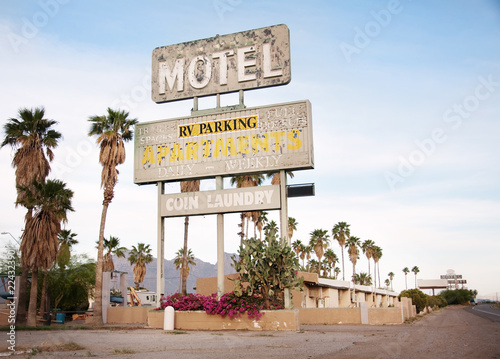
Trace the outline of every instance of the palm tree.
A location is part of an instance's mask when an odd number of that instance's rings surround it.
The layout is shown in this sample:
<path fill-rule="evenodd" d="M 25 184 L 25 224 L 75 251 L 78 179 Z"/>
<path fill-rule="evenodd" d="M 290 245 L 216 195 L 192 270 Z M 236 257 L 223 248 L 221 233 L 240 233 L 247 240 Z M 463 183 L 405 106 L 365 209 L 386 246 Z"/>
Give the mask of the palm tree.
<path fill-rule="evenodd" d="M 58 266 L 61 271 L 63 271 L 70 261 L 71 257 L 71 247 L 79 242 L 74 238 L 78 235 L 76 233 L 72 233 L 71 230 L 62 229 L 58 235 L 59 245 L 56 261 Z M 47 299 L 46 295 L 48 287 L 47 277 L 48 277 L 49 272 L 44 270 L 43 275 L 43 280 L 42 289 L 40 297 L 39 312 L 45 314 L 49 308 L 46 308 Z"/>
<path fill-rule="evenodd" d="M 407 274 L 411 271 L 407 268 L 409 267 L 404 267 L 402 271 L 404 272 L 405 276 L 405 287 L 407 291 Z"/>
<path fill-rule="evenodd" d="M 324 258 L 321 263 L 322 275 L 323 277 L 328 278 L 332 269 L 331 263 L 329 262 L 327 258 Z"/>
<path fill-rule="evenodd" d="M 349 225 L 345 222 L 339 222 L 333 227 L 332 231 L 332 235 L 335 240 L 337 240 L 341 248 L 342 262 L 342 269 L 343 279 L 341 280 L 345 280 L 344 256 L 344 248 L 346 241 L 350 236 L 350 232 Z"/>
<path fill-rule="evenodd" d="M 187 274 L 185 268 L 187 268 L 188 238 L 189 216 L 185 216 L 184 231 L 184 249 L 183 254 L 184 252 L 183 267 L 182 265 L 183 271 L 181 276 L 182 278 L 182 293 L 187 295 Z M 180 182 L 181 193 L 196 192 L 200 191 L 200 180 L 186 180 Z"/>
<path fill-rule="evenodd" d="M 334 271 L 335 275 L 334 273 L 334 279 L 337 279 L 338 277 L 338 275 L 341 271 L 339 267 L 335 267 L 333 271 Z"/>
<path fill-rule="evenodd" d="M 67 222 L 67 211 L 73 211 L 71 204 L 73 193 L 70 189 L 66 188 L 66 184 L 58 180 L 49 180 L 46 182 L 33 182 L 32 188 L 24 187 L 20 187 L 23 192 L 19 204 L 32 209 L 32 216 L 26 219 L 26 226 L 21 238 L 22 239 L 20 249 L 22 254 L 21 261 L 22 266 L 32 269 L 32 279 L 27 321 L 27 325 L 32 326 L 36 326 L 36 315 L 38 272 L 39 267 L 48 270 L 56 262 L 59 245 L 58 235 L 61 233 L 61 222 Z"/>
<path fill-rule="evenodd" d="M 301 241 L 302 240 L 297 240 L 293 242 L 292 241 L 291 247 L 292 245 L 292 248 L 295 252 L 298 258 L 300 256 L 301 250 L 303 245 Z"/>
<path fill-rule="evenodd" d="M 262 240 L 262 232 L 263 228 L 268 221 L 267 216 L 268 212 L 262 211 L 258 211 L 259 215 L 257 219 L 256 226 L 259 232 L 259 239 Z"/>
<path fill-rule="evenodd" d="M 392 282 L 388 279 L 385 279 L 385 284 L 387 289 L 391 283 Z"/>
<path fill-rule="evenodd" d="M 309 262 L 311 255 L 312 251 L 313 253 L 313 248 L 309 245 L 305 246 L 304 247 L 303 252 L 306 259 Z M 304 262 L 304 258 L 302 257 L 301 258 Z"/>
<path fill-rule="evenodd" d="M 377 274 L 375 273 L 375 269 L 377 270 L 378 276 L 378 281 L 379 285 L 381 284 L 380 275 L 379 265 L 379 261 L 382 256 L 382 251 L 381 247 L 377 246 L 375 246 L 374 245 L 372 254 L 374 262 L 374 278 Z"/>
<path fill-rule="evenodd" d="M 368 260 L 368 275 L 372 274 L 371 273 L 370 268 L 370 260 L 372 257 L 375 244 L 373 240 L 367 239 L 369 240 L 365 240 L 361 245 L 362 252 L 365 254 Z M 374 270 L 374 278 L 375 276 L 375 268 Z M 375 287 L 376 285 L 376 279 L 375 281 Z"/>
<path fill-rule="evenodd" d="M 74 238 L 78 235 L 70 230 L 62 229 L 58 236 L 59 243 L 59 247 L 57 255 L 57 263 L 60 268 L 63 269 L 69 264 L 70 258 L 70 251 L 72 246 L 78 243 L 78 240 Z"/>
<path fill-rule="evenodd" d="M 231 179 L 231 185 L 236 185 L 237 188 L 241 188 L 258 186 L 262 184 L 264 180 L 264 176 L 261 174 L 252 174 L 254 175 L 233 176 Z M 248 239 L 248 223 L 250 218 L 257 218 L 260 216 L 253 216 L 251 212 L 243 212 L 241 215 L 241 222 L 240 226 L 242 231 L 239 233 L 240 237 L 240 245 L 242 245 L 244 238 Z M 245 219 L 246 221 L 246 231 L 245 228 Z"/>
<path fill-rule="evenodd" d="M 288 238 L 290 242 L 293 236 L 293 233 L 297 228 L 298 223 L 295 218 L 291 217 L 288 217 Z"/>
<path fill-rule="evenodd" d="M 309 272 L 317 272 L 319 276 L 319 274 L 321 267 L 321 263 L 315 259 L 311 259 L 308 263 L 308 265 L 307 267 Z"/>
<path fill-rule="evenodd" d="M 120 241 L 118 237 L 110 236 L 109 239 L 104 239 L 103 245 L 103 249 L 108 251 L 103 258 L 103 271 L 114 271 L 114 265 L 112 256 L 115 255 L 119 258 L 125 258 L 125 253 L 128 249 L 120 246 Z"/>
<path fill-rule="evenodd" d="M 190 271 L 190 266 L 194 266 L 196 265 L 195 258 L 194 254 L 193 254 L 191 249 L 188 249 L 186 257 L 184 254 L 184 248 L 180 248 L 176 253 L 176 255 L 174 259 L 174 263 L 176 270 L 180 270 L 179 281 L 179 293 L 181 289 L 181 283 L 183 276 L 184 271 L 186 273 L 186 282 Z M 187 262 L 184 262 L 184 258 L 187 258 Z M 186 271 L 184 268 L 184 263 L 186 263 L 185 266 Z"/>
<path fill-rule="evenodd" d="M 107 108 L 107 115 L 97 116 L 93 116 L 89 118 L 91 125 L 88 136 L 97 136 L 97 143 L 100 149 L 99 161 L 103 168 L 101 175 L 101 185 L 104 197 L 99 234 L 98 251 L 96 269 L 95 298 L 94 313 L 94 325 L 103 325 L 102 312 L 102 284 L 104 232 L 108 207 L 114 197 L 114 188 L 118 180 L 118 173 L 117 166 L 124 163 L 125 159 L 125 142 L 132 140 L 133 136 L 133 132 L 132 128 L 138 121 L 135 119 L 128 119 L 128 113 L 120 110 L 117 111 Z"/>
<path fill-rule="evenodd" d="M 392 282 L 395 275 L 392 271 L 388 273 L 388 274 L 390 281 L 391 290 L 392 292 L 393 288 Z"/>
<path fill-rule="evenodd" d="M 328 261 L 330 269 L 333 269 L 338 261 L 338 257 L 337 256 L 331 248 L 329 248 L 325 251 L 324 256 L 327 261 Z M 330 271 L 330 275 L 332 275 L 331 273 Z"/>
<path fill-rule="evenodd" d="M 133 271 L 134 277 L 134 281 L 136 289 L 139 289 L 140 285 L 144 280 L 146 273 L 146 264 L 153 262 L 153 257 L 151 253 L 151 249 L 149 243 L 147 246 L 143 243 L 138 243 L 137 247 L 134 245 L 129 253 L 128 260 L 132 266 L 134 265 Z"/>
<path fill-rule="evenodd" d="M 329 236 L 327 230 L 319 229 L 311 231 L 310 236 L 311 236 L 309 244 L 313 249 L 318 259 L 319 267 L 318 272 L 318 276 L 320 273 L 321 261 L 325 250 L 328 246 L 329 242 Z"/>
<path fill-rule="evenodd" d="M 303 269 L 305 265 L 304 261 L 305 259 L 305 251 L 304 253 L 305 246 L 302 242 L 301 240 L 297 240 L 292 243 L 292 249 L 296 252 L 297 256 L 297 257 L 301 259 L 303 263 L 302 264 Z"/>
<path fill-rule="evenodd" d="M 360 274 L 356 273 L 355 276 L 355 280 L 354 278 L 355 284 L 370 286 L 372 283 L 372 279 L 370 274 L 363 272 L 359 273 Z"/>
<path fill-rule="evenodd" d="M 33 109 L 21 108 L 18 113 L 18 118 L 10 118 L 4 126 L 5 137 L 2 143 L 1 148 L 9 144 L 12 149 L 16 149 L 13 159 L 12 165 L 15 169 L 17 194 L 17 201 L 21 201 L 22 192 L 18 188 L 32 186 L 32 182 L 36 182 L 44 181 L 50 171 L 50 166 L 49 161 L 52 161 L 54 156 L 52 149 L 56 147 L 60 138 L 62 137 L 60 133 L 50 128 L 58 122 L 44 118 L 46 110 L 42 107 Z M 18 296 L 18 308 L 16 321 L 17 325 L 26 323 L 26 307 L 28 268 L 23 267 L 20 282 L 20 286 Z M 31 218 L 31 210 L 29 207 L 27 216 Z"/>
<path fill-rule="evenodd" d="M 349 257 L 353 265 L 353 273 L 352 278 L 353 284 L 355 281 L 355 268 L 357 261 L 359 257 L 359 246 L 361 245 L 361 241 L 358 237 L 352 236 L 351 236 L 346 240 L 345 247 L 348 248 Z M 353 297 L 351 298 L 354 298 L 355 292 L 355 288 L 353 285 Z"/>
<path fill-rule="evenodd" d="M 415 277 L 415 288 L 417 288 L 417 274 L 418 274 L 420 270 L 419 270 L 418 266 L 415 266 L 410 270 L 414 273 Z"/>
<path fill-rule="evenodd" d="M 278 232 L 278 228 L 277 223 L 273 220 L 269 221 L 271 222 L 267 222 L 267 223 L 264 227 L 264 233 L 267 239 L 268 236 L 275 238 L 276 238 Z"/>
<path fill-rule="evenodd" d="M 267 173 L 267 178 L 271 178 L 271 185 L 281 185 L 281 176 L 280 172 L 271 172 Z M 291 178 L 293 178 L 295 174 L 291 171 L 285 171 L 285 176 L 287 175 Z M 288 220 L 288 236 L 291 241 L 290 228 L 290 217 Z M 280 238 L 284 240 L 285 238 L 285 233 L 280 233 Z M 280 223 L 281 225 L 281 217 L 282 219 L 281 213 L 282 213 L 280 208 Z M 284 227 L 280 225 L 280 228 Z M 292 229 L 292 233 L 293 235 L 293 231 Z"/>

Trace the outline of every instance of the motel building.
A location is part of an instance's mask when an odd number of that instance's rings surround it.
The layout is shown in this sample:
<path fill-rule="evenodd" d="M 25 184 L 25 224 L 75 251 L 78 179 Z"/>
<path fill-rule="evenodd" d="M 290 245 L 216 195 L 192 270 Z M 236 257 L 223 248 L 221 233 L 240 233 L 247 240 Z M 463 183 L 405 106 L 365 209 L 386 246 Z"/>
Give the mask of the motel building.
<path fill-rule="evenodd" d="M 297 309 L 304 308 L 350 308 L 359 307 L 361 303 L 366 303 L 370 307 L 382 308 L 393 307 L 398 307 L 399 304 L 396 292 L 384 289 L 376 289 L 371 286 L 355 285 L 354 301 L 351 301 L 353 286 L 352 282 L 348 281 L 328 279 L 319 277 L 317 273 L 299 272 L 299 276 L 304 277 L 304 284 L 303 291 L 291 290 L 293 308 Z M 217 280 L 216 276 L 209 278 L 198 278 L 196 284 L 197 294 L 205 295 L 209 295 L 216 292 Z M 234 285 L 234 280 L 238 274 L 225 275 L 225 286 L 227 292 L 231 291 Z"/>

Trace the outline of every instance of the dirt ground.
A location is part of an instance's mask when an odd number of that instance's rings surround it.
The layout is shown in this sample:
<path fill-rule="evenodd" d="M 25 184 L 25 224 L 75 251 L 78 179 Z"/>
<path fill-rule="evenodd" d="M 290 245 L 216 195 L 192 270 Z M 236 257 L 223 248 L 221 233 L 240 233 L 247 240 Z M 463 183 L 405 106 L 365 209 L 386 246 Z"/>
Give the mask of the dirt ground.
<path fill-rule="evenodd" d="M 16 357 L 35 358 L 104 357 L 127 358 L 306 358 L 368 358 L 372 359 L 391 358 L 500 358 L 500 322 L 483 318 L 467 311 L 462 307 L 448 307 L 412 322 L 400 325 L 382 326 L 342 325 L 302 326 L 300 331 L 287 332 L 221 331 L 207 332 L 181 331 L 167 332 L 158 329 L 136 328 L 110 328 L 95 330 L 17 331 L 16 336 Z M 0 355 L 10 355 L 7 341 L 3 340 L 0 344 Z"/>

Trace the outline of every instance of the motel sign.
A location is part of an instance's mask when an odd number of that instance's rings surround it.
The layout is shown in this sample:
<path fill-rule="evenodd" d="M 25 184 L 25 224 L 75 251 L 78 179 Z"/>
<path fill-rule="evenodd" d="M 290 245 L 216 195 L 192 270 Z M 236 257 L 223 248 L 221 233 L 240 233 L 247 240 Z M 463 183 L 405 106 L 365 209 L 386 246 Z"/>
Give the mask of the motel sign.
<path fill-rule="evenodd" d="M 173 45 L 160 47 L 153 50 L 152 59 L 152 100 L 158 103 L 196 97 L 233 92 L 241 90 L 288 84 L 291 79 L 290 62 L 289 29 L 285 24 L 274 26 Z"/>

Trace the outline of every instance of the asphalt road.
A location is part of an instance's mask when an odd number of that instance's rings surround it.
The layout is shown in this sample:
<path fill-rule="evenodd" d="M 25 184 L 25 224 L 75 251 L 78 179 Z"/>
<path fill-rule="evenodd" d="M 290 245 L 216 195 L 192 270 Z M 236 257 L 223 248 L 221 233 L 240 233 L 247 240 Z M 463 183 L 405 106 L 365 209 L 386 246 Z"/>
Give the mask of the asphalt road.
<path fill-rule="evenodd" d="M 480 304 L 475 306 L 466 308 L 466 310 L 479 316 L 492 321 L 499 322 L 500 322 L 500 310 L 495 308 L 490 304 Z"/>

